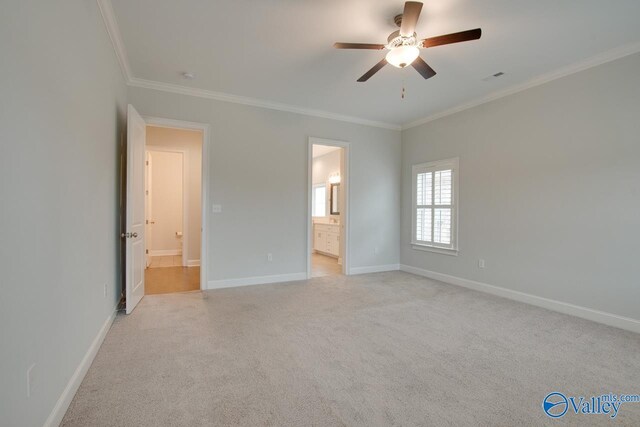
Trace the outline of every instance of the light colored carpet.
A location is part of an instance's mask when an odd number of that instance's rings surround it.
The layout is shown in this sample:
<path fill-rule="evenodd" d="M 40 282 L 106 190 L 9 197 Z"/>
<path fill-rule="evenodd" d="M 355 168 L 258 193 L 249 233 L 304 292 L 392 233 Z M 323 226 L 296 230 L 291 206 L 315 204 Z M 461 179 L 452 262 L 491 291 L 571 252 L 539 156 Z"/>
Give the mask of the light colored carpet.
<path fill-rule="evenodd" d="M 313 425 L 317 426 L 442 425 L 609 425 L 610 420 L 602 415 L 566 415 L 560 420 L 548 419 L 541 409 L 542 398 L 553 390 L 586 397 L 606 393 L 640 393 L 640 335 L 400 272 L 351 276 L 335 276 L 296 282 L 188 293 L 146 296 L 131 316 L 118 316 L 63 420 L 65 426 Z M 640 403 L 622 405 L 615 425 L 640 425 Z"/>

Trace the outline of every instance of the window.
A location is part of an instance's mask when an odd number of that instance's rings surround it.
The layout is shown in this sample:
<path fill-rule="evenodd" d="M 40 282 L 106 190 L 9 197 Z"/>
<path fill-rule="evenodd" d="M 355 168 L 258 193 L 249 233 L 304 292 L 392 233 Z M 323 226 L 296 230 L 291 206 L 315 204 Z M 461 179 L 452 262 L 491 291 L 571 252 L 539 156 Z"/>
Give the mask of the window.
<path fill-rule="evenodd" d="M 453 254 L 457 252 L 457 182 L 458 158 L 416 165 L 412 167 L 413 186 L 413 223 L 411 243 L 415 248 L 442 251 Z"/>
<path fill-rule="evenodd" d="M 317 184 L 313 185 L 312 192 L 312 216 L 317 217 L 322 217 L 326 216 L 326 184 Z"/>

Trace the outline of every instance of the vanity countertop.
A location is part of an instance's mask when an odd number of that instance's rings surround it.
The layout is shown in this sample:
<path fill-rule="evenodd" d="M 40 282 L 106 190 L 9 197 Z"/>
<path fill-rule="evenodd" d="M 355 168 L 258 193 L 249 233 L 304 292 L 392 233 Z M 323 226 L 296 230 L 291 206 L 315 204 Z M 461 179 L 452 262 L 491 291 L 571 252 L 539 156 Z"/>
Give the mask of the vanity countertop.
<path fill-rule="evenodd" d="M 327 219 L 318 218 L 313 220 L 313 224 L 333 225 L 335 225 L 339 226 L 340 224 L 340 222 L 334 222 L 328 219 Z"/>

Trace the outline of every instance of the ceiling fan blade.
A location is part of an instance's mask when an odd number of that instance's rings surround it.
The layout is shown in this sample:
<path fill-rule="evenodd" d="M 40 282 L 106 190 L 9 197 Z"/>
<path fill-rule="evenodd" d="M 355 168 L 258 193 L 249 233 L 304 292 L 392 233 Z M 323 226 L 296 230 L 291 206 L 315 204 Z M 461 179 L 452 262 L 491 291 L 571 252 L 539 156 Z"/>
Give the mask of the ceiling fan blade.
<path fill-rule="evenodd" d="M 436 75 L 436 72 L 420 57 L 418 57 L 412 64 L 413 67 L 421 74 L 424 79 L 428 79 Z"/>
<path fill-rule="evenodd" d="M 334 48 L 343 49 L 369 49 L 378 50 L 382 49 L 386 46 L 382 44 L 355 43 L 344 43 L 338 42 L 334 44 Z"/>
<path fill-rule="evenodd" d="M 443 45 L 479 39 L 481 36 L 481 28 L 470 30 L 444 35 L 429 38 L 422 40 L 422 47 L 427 48 Z"/>
<path fill-rule="evenodd" d="M 373 67 L 357 80 L 359 82 L 364 82 L 366 81 L 386 65 L 387 63 L 386 59 L 383 58 L 382 60 Z"/>
<path fill-rule="evenodd" d="M 420 2 L 411 1 L 407 1 L 405 4 L 403 13 L 402 18 L 400 30 L 400 35 L 407 37 L 413 36 L 421 11 L 423 4 Z"/>

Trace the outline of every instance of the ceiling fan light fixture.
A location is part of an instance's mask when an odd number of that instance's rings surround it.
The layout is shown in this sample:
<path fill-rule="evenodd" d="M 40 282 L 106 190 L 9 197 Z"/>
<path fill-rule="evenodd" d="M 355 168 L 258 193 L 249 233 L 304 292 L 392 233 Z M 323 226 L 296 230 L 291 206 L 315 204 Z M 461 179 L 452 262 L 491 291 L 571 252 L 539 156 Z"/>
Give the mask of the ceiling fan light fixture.
<path fill-rule="evenodd" d="M 419 55 L 420 51 L 416 46 L 400 45 L 402 46 L 395 47 L 390 50 L 389 51 L 386 56 L 386 61 L 390 64 L 398 68 L 403 68 L 409 65 L 414 62 Z"/>
<path fill-rule="evenodd" d="M 436 71 L 427 64 L 419 55 L 422 48 L 429 48 L 480 39 L 483 31 L 479 28 L 422 39 L 418 39 L 415 31 L 423 5 L 422 1 L 405 1 L 403 13 L 394 18 L 394 23 L 401 28 L 393 32 L 387 37 L 387 44 L 371 43 L 348 43 L 340 42 L 333 44 L 336 49 L 363 49 L 378 50 L 387 49 L 388 51 L 384 59 L 382 59 L 356 81 L 365 82 L 388 64 L 398 68 L 404 68 L 410 65 L 425 79 L 430 79 L 436 75 Z"/>

